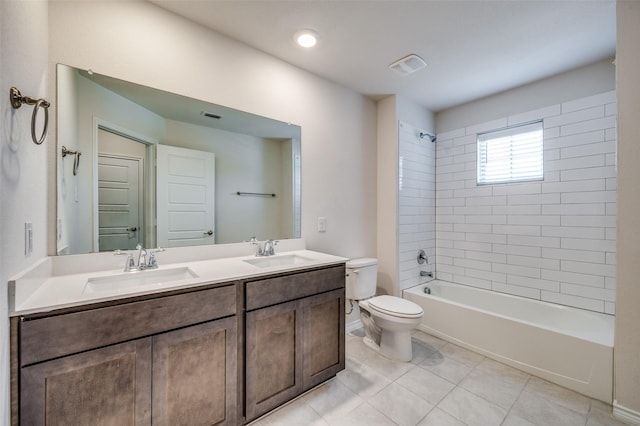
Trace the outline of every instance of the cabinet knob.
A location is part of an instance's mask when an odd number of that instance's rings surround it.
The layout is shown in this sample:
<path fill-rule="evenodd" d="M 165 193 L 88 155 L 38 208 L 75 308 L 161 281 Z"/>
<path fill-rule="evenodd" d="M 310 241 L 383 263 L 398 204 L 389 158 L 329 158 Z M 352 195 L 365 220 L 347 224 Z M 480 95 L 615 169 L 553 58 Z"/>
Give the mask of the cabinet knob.
<path fill-rule="evenodd" d="M 204 235 L 208 235 L 209 236 L 213 235 L 213 231 L 211 230 L 206 231 L 208 232 L 204 232 Z"/>

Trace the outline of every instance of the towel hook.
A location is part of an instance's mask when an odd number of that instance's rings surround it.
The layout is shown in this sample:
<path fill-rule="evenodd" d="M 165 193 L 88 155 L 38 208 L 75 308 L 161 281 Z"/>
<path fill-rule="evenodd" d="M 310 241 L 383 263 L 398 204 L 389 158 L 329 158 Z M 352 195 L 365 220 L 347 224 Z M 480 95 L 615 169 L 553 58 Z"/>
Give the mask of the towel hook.
<path fill-rule="evenodd" d="M 73 175 L 76 177 L 79 164 L 79 161 L 81 153 L 80 151 L 72 151 L 68 149 L 64 146 L 62 146 L 62 158 L 64 158 L 68 155 L 74 155 L 73 171 Z"/>
<path fill-rule="evenodd" d="M 12 107 L 15 109 L 21 108 L 22 104 L 34 105 L 31 122 L 31 133 L 33 142 L 38 145 L 43 143 L 47 133 L 49 116 L 48 113 L 48 108 L 50 107 L 50 103 L 43 99 L 34 99 L 30 97 L 22 95 L 16 87 L 10 87 L 10 99 Z M 44 111 L 44 128 L 39 138 L 36 137 L 36 120 L 38 111 L 41 107 Z"/>

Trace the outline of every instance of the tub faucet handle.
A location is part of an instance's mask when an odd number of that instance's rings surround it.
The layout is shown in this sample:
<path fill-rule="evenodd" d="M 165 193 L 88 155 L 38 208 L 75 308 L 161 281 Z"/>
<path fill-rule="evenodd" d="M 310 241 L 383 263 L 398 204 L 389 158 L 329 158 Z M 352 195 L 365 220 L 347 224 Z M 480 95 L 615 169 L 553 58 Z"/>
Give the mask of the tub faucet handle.
<path fill-rule="evenodd" d="M 418 252 L 417 259 L 417 263 L 420 264 L 428 263 L 428 259 L 426 255 L 426 252 L 422 249 L 421 248 Z"/>

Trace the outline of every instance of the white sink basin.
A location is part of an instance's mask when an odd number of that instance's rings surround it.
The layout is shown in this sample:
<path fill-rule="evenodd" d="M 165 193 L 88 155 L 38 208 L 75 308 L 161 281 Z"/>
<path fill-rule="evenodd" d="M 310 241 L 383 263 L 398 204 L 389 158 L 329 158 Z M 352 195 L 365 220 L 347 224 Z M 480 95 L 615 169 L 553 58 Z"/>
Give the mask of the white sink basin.
<path fill-rule="evenodd" d="M 122 292 L 129 291 L 138 287 L 142 288 L 155 287 L 160 288 L 166 285 L 180 281 L 199 277 L 192 270 L 187 267 L 179 267 L 181 268 L 149 270 L 130 272 L 121 274 L 98 277 L 89 278 L 82 293 Z"/>
<path fill-rule="evenodd" d="M 245 262 L 257 267 L 263 268 L 279 266 L 293 265 L 305 263 L 313 260 L 313 259 L 302 256 L 295 254 L 291 254 L 287 255 L 282 255 L 259 257 L 243 260 Z"/>

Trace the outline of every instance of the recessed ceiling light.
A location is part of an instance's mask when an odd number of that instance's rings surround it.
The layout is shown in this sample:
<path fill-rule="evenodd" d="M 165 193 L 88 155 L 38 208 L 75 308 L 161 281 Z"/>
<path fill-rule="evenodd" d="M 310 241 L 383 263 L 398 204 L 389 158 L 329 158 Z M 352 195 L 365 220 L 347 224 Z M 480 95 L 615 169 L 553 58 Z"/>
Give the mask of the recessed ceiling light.
<path fill-rule="evenodd" d="M 314 31 L 308 30 L 303 30 L 295 33 L 295 39 L 298 45 L 305 48 L 310 48 L 316 45 L 318 40 L 318 35 Z"/>

